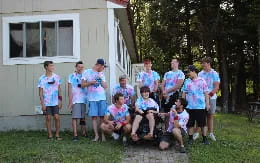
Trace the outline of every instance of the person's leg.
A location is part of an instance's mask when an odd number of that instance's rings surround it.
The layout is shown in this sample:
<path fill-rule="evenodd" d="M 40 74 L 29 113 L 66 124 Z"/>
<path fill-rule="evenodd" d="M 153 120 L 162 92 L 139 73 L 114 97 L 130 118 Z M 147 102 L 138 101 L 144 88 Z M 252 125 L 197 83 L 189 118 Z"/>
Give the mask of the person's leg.
<path fill-rule="evenodd" d="M 104 134 L 103 130 L 101 130 L 102 140 L 102 141 L 106 141 L 105 132 Z M 101 125 L 104 121 L 104 116 L 100 116 L 99 119 L 100 117 L 100 123 Z"/>
<path fill-rule="evenodd" d="M 56 131 L 56 135 L 55 133 L 56 138 L 60 138 L 60 132 L 59 134 L 60 128 L 60 119 L 59 114 L 54 114 L 55 125 Z"/>
<path fill-rule="evenodd" d="M 146 115 L 146 119 L 147 118 L 149 122 L 149 126 L 150 132 L 149 131 L 150 136 L 153 136 L 154 129 L 155 123 L 155 121 L 153 113 L 149 113 Z"/>
<path fill-rule="evenodd" d="M 46 115 L 46 126 L 48 134 L 48 138 L 52 138 L 53 137 L 51 127 L 51 115 Z"/>
<path fill-rule="evenodd" d="M 100 126 L 102 124 L 104 120 L 104 116 L 107 108 L 107 101 L 105 100 L 100 100 L 102 101 L 98 101 L 98 107 L 99 109 L 98 114 L 100 118 Z M 102 141 L 106 141 L 105 135 L 103 131 L 101 130 L 102 137 Z"/>
<path fill-rule="evenodd" d="M 190 116 L 187 124 L 188 130 L 188 138 L 189 136 L 188 140 L 189 138 L 188 143 L 189 144 L 193 144 L 193 136 L 195 121 L 195 110 L 190 110 L 188 111 Z"/>
<path fill-rule="evenodd" d="M 113 133 L 113 129 L 110 125 L 103 123 L 100 125 L 101 130 L 105 133 L 108 134 L 112 134 Z"/>
<path fill-rule="evenodd" d="M 80 120 L 81 132 L 82 136 L 86 136 L 86 122 L 85 118 L 81 118 Z"/>
<path fill-rule="evenodd" d="M 209 133 L 209 137 L 214 141 L 216 141 L 216 139 L 213 133 L 213 129 L 214 123 L 213 124 L 214 120 L 214 116 L 216 109 L 216 99 L 210 99 L 210 108 L 207 115 L 207 124 Z"/>
<path fill-rule="evenodd" d="M 95 136 L 93 140 L 91 141 L 98 141 L 99 137 L 98 132 L 98 126 L 97 122 L 98 124 L 97 120 L 97 116 L 90 117 L 92 118 L 92 125 L 94 132 Z"/>
<path fill-rule="evenodd" d="M 73 135 L 74 137 L 78 136 L 77 133 L 77 119 L 75 118 L 73 118 L 72 121 Z"/>
<path fill-rule="evenodd" d="M 97 120 L 98 114 L 98 106 L 96 101 L 89 101 L 89 113 L 88 113 L 91 118 L 92 122 L 92 126 L 94 133 L 95 136 L 93 140 L 91 141 L 98 141 L 99 137 L 98 132 L 98 124 Z"/>
<path fill-rule="evenodd" d="M 173 134 L 174 136 L 177 140 L 181 146 L 182 147 L 184 147 L 184 145 L 182 137 L 181 130 L 178 128 L 174 128 L 173 130 Z"/>
<path fill-rule="evenodd" d="M 206 115 L 207 117 L 206 112 L 206 110 L 202 109 L 200 110 L 198 110 L 197 119 L 198 125 L 201 129 L 203 140 L 202 142 L 205 144 L 209 144 L 209 143 L 206 136 L 207 136 L 206 120 Z"/>
<path fill-rule="evenodd" d="M 129 135 L 131 131 L 132 127 L 131 124 L 128 124 L 123 127 L 124 135 Z"/>
<path fill-rule="evenodd" d="M 143 117 L 140 115 L 136 115 L 133 123 L 132 130 L 131 134 L 132 138 L 134 141 L 138 139 L 138 135 L 137 137 L 136 132 L 139 127 L 139 125 Z"/>

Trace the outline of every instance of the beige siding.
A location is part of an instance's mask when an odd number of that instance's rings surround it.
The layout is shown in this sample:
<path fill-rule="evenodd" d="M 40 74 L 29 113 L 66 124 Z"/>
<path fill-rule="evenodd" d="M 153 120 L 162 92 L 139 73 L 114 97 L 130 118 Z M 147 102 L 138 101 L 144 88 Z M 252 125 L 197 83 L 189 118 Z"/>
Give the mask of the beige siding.
<path fill-rule="evenodd" d="M 0 13 L 28 12 L 37 11 L 49 11 L 68 10 L 82 9 L 93 8 L 106 8 L 106 1 L 104 0 L 1 0 L 1 8 Z"/>
<path fill-rule="evenodd" d="M 9 16 L 14 14 L 0 14 L 0 61 L 0 116 L 34 115 L 34 107 L 40 105 L 39 100 L 37 84 L 39 77 L 44 73 L 43 64 L 29 65 L 3 65 L 2 42 L 2 16 Z M 81 60 L 86 64 L 84 64 L 86 68 L 90 68 L 94 65 L 97 58 L 103 58 L 108 62 L 108 40 L 107 17 L 107 9 L 87 9 L 83 10 L 76 10 L 72 13 L 80 13 L 80 26 L 81 48 Z M 74 71 L 74 63 L 60 63 L 55 65 L 55 73 L 61 76 L 63 83 L 61 87 L 62 88 L 63 102 L 63 108 L 62 113 L 69 113 L 67 107 L 67 79 L 68 75 Z M 47 12 L 43 12 L 31 13 L 34 14 L 45 14 L 68 13 L 72 11 L 61 12 L 57 11 Z M 107 81 L 109 84 L 109 69 L 105 69 Z M 4 0 L 5 6 L 11 6 L 7 0 Z M 56 1 L 48 1 L 53 3 Z M 92 2 L 93 4 L 99 2 Z M 26 0 L 22 0 L 23 3 Z M 65 2 L 69 2 L 68 0 Z M 28 15 L 29 13 L 25 14 Z"/>

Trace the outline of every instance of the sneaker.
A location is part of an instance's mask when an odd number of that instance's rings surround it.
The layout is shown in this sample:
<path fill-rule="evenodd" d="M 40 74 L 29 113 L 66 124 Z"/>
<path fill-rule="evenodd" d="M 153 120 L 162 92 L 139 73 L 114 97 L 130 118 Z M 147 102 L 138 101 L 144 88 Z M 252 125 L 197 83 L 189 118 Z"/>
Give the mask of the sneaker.
<path fill-rule="evenodd" d="M 193 139 L 189 139 L 188 142 L 189 145 L 192 145 L 193 143 Z"/>
<path fill-rule="evenodd" d="M 211 133 L 210 132 L 209 137 L 212 141 L 216 141 L 216 139 L 213 133 Z"/>
<path fill-rule="evenodd" d="M 72 140 L 75 142 L 80 140 L 79 139 L 78 136 L 74 136 Z"/>
<path fill-rule="evenodd" d="M 193 140 L 195 140 L 199 138 L 199 133 L 194 133 L 193 136 Z"/>
<path fill-rule="evenodd" d="M 118 140 L 119 138 L 119 134 L 113 132 L 112 135 L 112 137 L 115 139 L 113 140 Z"/>
<path fill-rule="evenodd" d="M 186 151 L 185 147 L 181 147 L 180 149 L 180 153 L 186 153 Z"/>
<path fill-rule="evenodd" d="M 210 144 L 207 139 L 206 137 L 205 139 L 203 139 L 202 143 L 205 145 L 209 145 Z"/>

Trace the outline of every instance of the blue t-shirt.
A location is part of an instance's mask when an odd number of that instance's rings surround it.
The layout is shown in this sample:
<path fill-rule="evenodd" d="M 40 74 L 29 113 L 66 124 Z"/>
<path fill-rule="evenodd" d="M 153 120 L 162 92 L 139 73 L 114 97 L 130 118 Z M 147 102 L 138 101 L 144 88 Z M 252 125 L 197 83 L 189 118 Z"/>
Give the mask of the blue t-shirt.
<path fill-rule="evenodd" d="M 126 88 L 123 88 L 119 85 L 121 84 L 117 84 L 113 89 L 112 95 L 114 96 L 116 93 L 122 93 L 124 95 L 125 103 L 125 104 L 130 105 L 131 103 L 131 98 L 129 97 L 134 96 L 135 92 L 134 93 L 134 88 L 130 85 L 128 85 L 127 83 Z"/>
<path fill-rule="evenodd" d="M 78 84 L 81 84 L 82 74 L 75 73 L 71 73 L 73 74 L 70 74 L 68 79 L 68 83 L 70 83 L 72 88 L 72 102 L 73 104 L 78 103 L 87 103 L 87 93 L 86 88 L 84 88 L 78 87 Z"/>
<path fill-rule="evenodd" d="M 155 81 L 160 80 L 160 77 L 158 73 L 152 70 L 150 73 L 144 72 L 140 72 L 137 77 L 137 82 L 141 82 L 143 86 L 147 86 L 149 87 L 151 92 L 153 92 L 155 87 Z"/>
<path fill-rule="evenodd" d="M 157 103 L 152 99 L 150 97 L 148 100 L 144 100 L 141 96 L 140 98 L 138 98 L 135 104 L 135 106 L 136 106 L 141 110 L 147 110 L 147 108 L 156 108 L 157 110 L 158 111 L 159 111 L 159 107 Z"/>
<path fill-rule="evenodd" d="M 122 105 L 122 107 L 121 108 L 117 108 L 113 103 L 112 105 L 110 105 L 107 109 L 105 113 L 106 116 L 110 116 L 112 119 L 112 121 L 118 122 L 122 122 L 126 120 L 126 116 L 130 115 L 128 110 L 128 106 L 126 104 Z"/>
<path fill-rule="evenodd" d="M 185 79 L 185 75 L 184 74 L 181 70 L 176 70 L 178 71 L 170 71 L 166 73 L 165 74 L 163 79 L 165 82 L 165 89 L 166 91 L 176 86 L 177 85 L 177 81 L 179 80 L 183 80 Z M 171 96 L 174 92 L 171 92 L 167 94 L 169 95 L 167 96 Z"/>

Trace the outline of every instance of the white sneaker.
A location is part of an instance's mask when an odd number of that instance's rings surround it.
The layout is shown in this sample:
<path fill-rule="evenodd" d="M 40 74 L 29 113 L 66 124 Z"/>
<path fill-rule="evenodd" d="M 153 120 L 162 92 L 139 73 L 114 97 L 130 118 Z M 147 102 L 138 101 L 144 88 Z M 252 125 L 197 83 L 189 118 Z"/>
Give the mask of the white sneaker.
<path fill-rule="evenodd" d="M 197 132 L 198 133 L 194 133 L 193 136 L 193 140 L 195 140 L 199 138 L 199 133 Z"/>
<path fill-rule="evenodd" d="M 118 140 L 119 138 L 119 134 L 118 134 L 114 132 L 113 131 L 112 136 L 114 139 L 114 140 Z"/>
<path fill-rule="evenodd" d="M 210 132 L 209 137 L 212 141 L 216 141 L 216 139 L 213 133 L 211 133 Z"/>
<path fill-rule="evenodd" d="M 123 142 L 127 142 L 127 139 L 124 135 L 123 138 L 122 142 L 123 140 Z"/>

